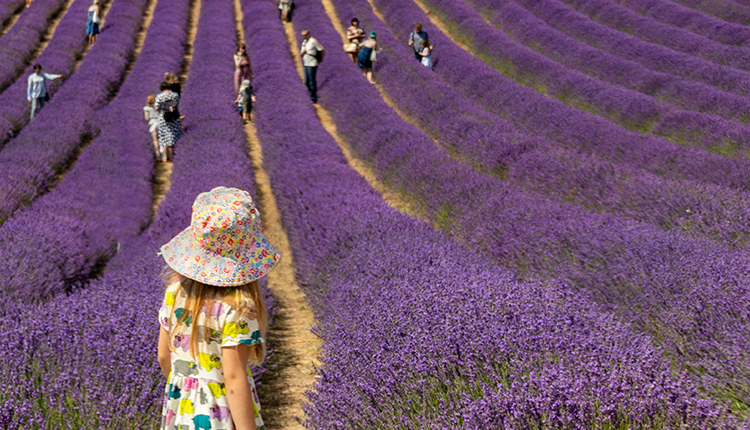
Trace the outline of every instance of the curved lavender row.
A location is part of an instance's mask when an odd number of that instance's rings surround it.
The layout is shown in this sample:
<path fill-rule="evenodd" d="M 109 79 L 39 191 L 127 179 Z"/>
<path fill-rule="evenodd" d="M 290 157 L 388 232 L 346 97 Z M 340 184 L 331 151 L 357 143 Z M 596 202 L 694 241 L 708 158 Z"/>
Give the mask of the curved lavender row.
<path fill-rule="evenodd" d="M 647 42 L 661 45 L 720 64 L 737 68 L 746 71 L 750 71 L 750 50 L 745 47 L 725 45 L 687 30 L 668 25 L 648 16 L 641 15 L 625 7 L 607 0 L 560 0 L 583 14 L 590 16 L 596 23 L 602 24 L 601 28 L 611 28 L 630 34 Z M 585 34 L 579 33 L 574 37 L 581 38 L 588 38 L 598 32 L 591 26 L 587 26 Z M 610 37 L 602 33 L 602 40 L 592 44 L 604 49 Z M 575 16 L 569 15 L 576 22 L 581 22 Z M 570 30 L 575 29 L 571 25 Z"/>
<path fill-rule="evenodd" d="M 578 13 L 554 0 L 529 1 L 525 0 L 472 0 L 471 3 L 481 10 L 485 7 L 495 7 L 498 13 L 490 12 L 492 24 L 510 34 L 516 40 L 520 40 L 558 62 L 613 83 L 648 94 L 682 108 L 714 113 L 728 119 L 747 122 L 748 118 L 730 110 L 748 102 L 742 96 L 748 95 L 750 90 L 750 73 L 719 65 L 658 46 L 649 44 L 633 37 L 592 22 Z M 584 42 L 568 35 L 569 31 L 575 35 L 586 35 Z"/>
<path fill-rule="evenodd" d="M 707 37 L 723 44 L 750 47 L 750 29 L 743 25 L 728 22 L 699 12 L 667 0 L 618 0 L 618 3 L 631 9 L 642 15 L 651 17 L 670 25 L 688 30 Z"/>
<path fill-rule="evenodd" d="M 664 229 L 676 228 L 691 235 L 707 237 L 737 246 L 745 246 L 750 238 L 750 198 L 746 194 L 692 181 L 670 181 L 628 165 L 614 165 L 598 158 L 560 148 L 559 144 L 518 132 L 509 122 L 484 111 L 472 101 L 465 98 L 437 76 L 414 61 L 411 51 L 394 38 L 387 27 L 375 17 L 367 1 L 333 0 L 342 25 L 347 26 L 350 16 L 357 16 L 367 29 L 377 31 L 381 52 L 376 66 L 377 80 L 401 109 L 437 139 L 441 145 L 464 162 L 478 169 L 551 198 L 657 225 Z"/>
<path fill-rule="evenodd" d="M 750 141 L 750 130 L 746 127 L 715 116 L 698 112 L 676 109 L 648 95 L 607 83 L 601 80 L 567 68 L 511 39 L 503 32 L 485 23 L 478 14 L 461 0 L 427 0 L 426 3 L 441 11 L 441 15 L 456 28 L 455 32 L 465 39 L 486 63 L 516 81 L 560 100 L 571 106 L 594 113 L 632 130 L 658 135 L 688 146 L 696 146 L 726 155 L 744 157 Z M 720 103 L 720 92 L 709 88 L 711 94 L 690 99 L 690 87 L 697 89 L 702 84 L 685 82 L 679 89 L 680 104 L 692 99 L 692 109 L 705 109 Z M 734 101 L 718 109 L 730 117 L 735 108 L 746 103 L 741 97 L 733 97 Z M 672 85 L 670 92 L 662 97 L 676 97 L 673 93 L 677 88 Z M 648 93 L 648 85 L 643 90 Z"/>
<path fill-rule="evenodd" d="M 34 48 L 38 45 L 52 18 L 61 8 L 66 0 L 36 0 L 29 9 L 24 12 L 16 23 L 7 34 L 0 38 L 0 92 L 18 78 L 19 74 L 26 66 L 34 51 Z M 83 28 L 79 37 L 83 38 Z"/>
<path fill-rule="evenodd" d="M 22 8 L 25 4 L 23 0 L 2 0 L 0 3 L 0 28 L 18 11 Z"/>
<path fill-rule="evenodd" d="M 87 45 L 86 37 L 81 34 L 87 19 L 85 12 L 92 2 L 88 0 L 76 0 L 70 7 L 65 16 L 61 19 L 49 44 L 34 62 L 43 65 L 43 71 L 50 73 L 62 74 L 63 78 L 53 81 L 48 81 L 47 88 L 51 95 L 69 78 L 74 69 L 76 60 L 84 51 Z M 17 132 L 29 122 L 30 105 L 27 101 L 27 77 L 34 71 L 31 64 L 20 77 L 0 94 L 0 149 Z"/>
<path fill-rule="evenodd" d="M 664 416 L 669 425 L 681 420 L 670 412 L 685 410 L 685 421 L 695 426 L 733 427 L 722 415 L 706 418 L 713 405 L 697 411 L 695 393 L 683 380 L 672 378 L 648 340 L 627 330 L 611 317 L 559 285 L 517 282 L 511 275 L 423 224 L 393 211 L 345 162 L 334 141 L 321 127 L 289 59 L 283 32 L 272 3 L 243 0 L 245 15 L 257 18 L 246 22 L 247 44 L 253 55 L 258 100 L 255 118 L 264 151 L 264 166 L 270 176 L 294 253 L 298 278 L 315 311 L 318 333 L 324 338 L 321 375 L 307 405 L 308 427 L 331 429 L 370 428 L 519 428 L 544 423 L 551 427 L 622 423 L 626 415 L 634 425 Z M 295 21 L 302 19 L 305 24 L 322 22 L 326 15 L 309 15 L 306 2 L 299 2 Z M 619 385 L 629 380 L 656 396 L 636 396 L 637 389 L 620 392 Z M 670 405 L 663 401 L 672 395 L 680 404 Z M 592 406 L 598 402 L 609 405 L 596 412 Z M 321 79 L 321 86 L 328 87 L 335 82 Z M 644 387 L 647 379 L 654 383 L 652 390 Z M 327 56 L 342 55 L 332 49 Z"/>
<path fill-rule="evenodd" d="M 141 112 L 147 95 L 157 89 L 165 70 L 179 70 L 183 59 L 189 5 L 187 0 L 160 0 L 155 10 L 155 15 L 138 59 L 116 97 L 103 113 L 97 115 L 101 132 L 84 151 L 76 164 L 53 191 L 37 200 L 29 207 L 14 214 L 0 228 L 0 273 L 4 273 L 5 282 L 0 289 L 8 300 L 0 304 L 0 309 L 16 307 L 17 303 L 42 302 L 88 278 L 93 268 L 114 251 L 117 243 L 138 233 L 148 223 L 151 212 L 151 180 L 153 168 L 153 145 Z"/>
<path fill-rule="evenodd" d="M 750 9 L 749 7 L 726 0 L 719 2 L 706 2 L 691 0 L 676 0 L 675 2 L 687 7 L 694 9 L 709 15 L 714 16 L 728 22 L 735 23 L 746 26 L 750 24 Z"/>
<path fill-rule="evenodd" d="M 224 1 L 203 2 L 189 79 L 184 89 L 184 109 L 189 121 L 189 130 L 181 141 L 171 179 L 172 185 L 151 227 L 136 238 L 123 243 L 122 251 L 112 259 L 104 276 L 70 295 L 61 295 L 48 303 L 27 308 L 22 314 L 0 320 L 2 347 L 0 357 L 4 364 L 0 379 L 0 386 L 24 390 L 24 396 L 13 395 L 8 391 L 0 392 L 0 428 L 51 428 L 71 426 L 77 428 L 154 428 L 158 425 L 164 381 L 155 360 L 158 330 L 157 311 L 163 297 L 164 286 L 160 278 L 164 260 L 156 254 L 160 246 L 190 223 L 191 205 L 197 195 L 219 185 L 237 187 L 255 194 L 253 176 L 242 125 L 231 103 L 234 92 L 232 82 L 233 64 L 231 59 L 236 41 L 232 2 Z M 272 314 L 275 306 L 273 298 L 265 291 Z M 161 17 L 155 14 L 154 25 Z"/>
<path fill-rule="evenodd" d="M 584 211 L 576 207 L 546 200 L 495 178 L 489 178 L 452 159 L 425 135 L 406 123 L 377 96 L 377 91 L 349 66 L 351 60 L 341 51 L 334 50 L 326 55 L 326 66 L 318 70 L 321 102 L 332 115 L 338 130 L 364 160 L 370 163 L 381 180 L 404 193 L 434 222 L 447 232 L 495 259 L 532 276 L 564 280 L 605 306 L 610 307 L 640 330 L 655 335 L 668 358 L 684 369 L 701 369 L 690 374 L 697 383 L 723 402 L 725 396 L 733 396 L 750 404 L 750 352 L 744 347 L 750 340 L 750 311 L 745 304 L 750 298 L 750 286 L 746 282 L 750 259 L 744 253 L 731 250 L 707 240 L 687 239 L 678 234 L 662 231 L 650 225 Z M 309 5 L 313 0 L 299 1 L 294 23 L 299 29 L 308 27 L 325 46 L 334 46 L 340 37 L 326 21 L 322 8 Z M 707 314 L 703 306 L 715 310 Z"/>
<path fill-rule="evenodd" d="M 533 90 L 515 83 L 457 46 L 437 29 L 427 25 L 427 29 L 436 46 L 441 46 L 437 53 L 440 63 L 435 72 L 469 98 L 482 104 L 488 110 L 535 134 L 557 141 L 569 148 L 592 154 L 615 163 L 627 163 L 656 174 L 672 179 L 693 179 L 746 190 L 750 187 L 747 174 L 750 170 L 750 161 L 742 159 L 729 159 L 699 150 L 678 146 L 664 140 L 627 131 L 599 117 L 573 108 L 544 96 Z M 427 17 L 414 3 L 383 0 L 373 0 L 382 13 L 386 15 L 389 26 L 398 32 L 404 43 L 415 22 L 430 23 Z"/>
<path fill-rule="evenodd" d="M 64 167 L 84 138 L 98 132 L 98 125 L 94 117 L 94 111 L 107 103 L 109 98 L 116 92 L 128 62 L 132 59 L 135 41 L 147 0 L 135 0 L 126 2 L 115 2 L 108 13 L 106 26 L 77 71 L 59 91 L 40 114 L 15 138 L 10 141 L 0 153 L 0 221 L 4 220 L 17 209 L 26 205 L 45 192 L 51 181 Z"/>

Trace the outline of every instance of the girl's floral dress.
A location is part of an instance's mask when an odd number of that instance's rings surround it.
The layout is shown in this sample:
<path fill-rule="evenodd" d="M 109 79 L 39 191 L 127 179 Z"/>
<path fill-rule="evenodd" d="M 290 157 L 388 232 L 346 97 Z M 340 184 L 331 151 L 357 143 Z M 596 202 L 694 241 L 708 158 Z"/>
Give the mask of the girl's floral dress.
<path fill-rule="evenodd" d="M 210 301 L 198 315 L 188 315 L 183 326 L 173 334 L 171 342 L 174 349 L 171 355 L 171 370 L 165 390 L 161 429 L 170 430 L 229 430 L 234 429 L 233 423 L 227 399 L 222 366 L 222 347 L 243 344 L 249 345 L 265 341 L 260 336 L 258 323 L 253 315 L 242 315 L 223 301 Z M 159 315 L 159 322 L 164 329 L 170 331 L 184 311 L 185 293 L 175 294 L 180 283 L 176 283 L 168 286 Z M 208 329 L 207 342 L 199 341 L 194 360 L 189 351 L 190 337 L 192 330 L 192 324 L 198 324 L 199 334 Z M 248 376 L 253 396 L 253 405 L 256 424 L 259 429 L 264 429 L 256 388 L 249 368 Z M 175 309 L 174 316 L 171 309 Z"/>

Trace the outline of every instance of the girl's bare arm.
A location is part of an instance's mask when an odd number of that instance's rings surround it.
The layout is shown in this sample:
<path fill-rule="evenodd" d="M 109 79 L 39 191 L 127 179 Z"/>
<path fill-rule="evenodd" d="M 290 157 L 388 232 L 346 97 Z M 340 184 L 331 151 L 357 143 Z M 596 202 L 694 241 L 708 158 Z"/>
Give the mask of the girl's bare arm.
<path fill-rule="evenodd" d="M 253 404 L 253 398 L 247 372 L 247 362 L 249 357 L 250 351 L 249 347 L 245 345 L 222 347 L 222 362 L 224 369 L 224 375 L 227 393 L 227 399 L 234 424 L 236 430 L 257 430 Z"/>
<path fill-rule="evenodd" d="M 164 375 L 168 380 L 171 370 L 171 352 L 169 346 L 169 335 L 166 329 L 160 326 L 160 332 L 158 346 L 158 358 L 159 364 Z"/>

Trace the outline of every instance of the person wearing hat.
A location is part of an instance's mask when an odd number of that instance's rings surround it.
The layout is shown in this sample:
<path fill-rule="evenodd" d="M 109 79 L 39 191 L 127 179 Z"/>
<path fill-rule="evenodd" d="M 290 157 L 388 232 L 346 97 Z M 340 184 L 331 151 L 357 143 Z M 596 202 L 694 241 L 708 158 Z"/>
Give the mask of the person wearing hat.
<path fill-rule="evenodd" d="M 94 0 L 92 4 L 88 9 L 88 17 L 86 27 L 86 35 L 88 36 L 88 40 L 89 44 L 93 44 L 95 41 L 99 32 L 99 26 L 101 22 L 100 13 L 99 0 Z"/>
<path fill-rule="evenodd" d="M 161 247 L 161 254 L 167 265 L 168 284 L 158 317 L 161 326 L 158 345 L 158 361 L 167 381 L 160 429 L 232 428 L 241 429 L 264 429 L 255 385 L 247 364 L 260 365 L 265 357 L 265 335 L 268 317 L 258 281 L 277 265 L 280 259 L 279 251 L 263 236 L 259 214 L 248 192 L 234 188 L 218 187 L 197 196 L 193 206 L 190 226 Z"/>
<path fill-rule="evenodd" d="M 250 80 L 247 79 L 242 82 L 238 96 L 236 100 L 235 99 L 235 104 L 239 104 L 241 107 L 241 112 L 244 124 L 250 119 L 250 113 L 252 109 L 252 104 L 256 99 L 253 93 Z"/>
<path fill-rule="evenodd" d="M 368 81 L 374 84 L 373 69 L 372 71 L 373 62 L 376 58 L 377 47 L 376 34 L 373 30 L 369 35 L 369 39 L 365 40 L 361 45 L 361 48 L 358 55 L 358 65 L 365 75 Z"/>

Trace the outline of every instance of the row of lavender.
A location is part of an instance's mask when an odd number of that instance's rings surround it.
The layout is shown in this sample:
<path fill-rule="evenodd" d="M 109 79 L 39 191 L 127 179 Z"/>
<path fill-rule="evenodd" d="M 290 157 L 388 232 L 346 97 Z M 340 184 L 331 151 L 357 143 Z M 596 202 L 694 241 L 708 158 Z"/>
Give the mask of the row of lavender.
<path fill-rule="evenodd" d="M 42 65 L 44 72 L 64 75 L 61 79 L 47 82 L 47 90 L 53 95 L 62 83 L 66 81 L 75 70 L 75 62 L 84 52 L 87 45 L 83 31 L 86 21 L 86 11 L 90 4 L 89 0 L 76 0 L 69 8 L 66 14 L 60 21 L 50 42 L 34 62 Z M 27 101 L 27 76 L 33 72 L 33 64 L 29 66 L 22 75 L 11 85 L 0 94 L 0 148 L 28 123 L 30 109 L 30 105 Z"/>
<path fill-rule="evenodd" d="M 614 85 L 563 66 L 511 39 L 503 32 L 487 24 L 480 15 L 462 1 L 450 0 L 429 0 L 424 2 L 432 7 L 455 29 L 455 33 L 469 44 L 479 57 L 495 68 L 518 82 L 554 97 L 572 106 L 606 118 L 629 129 L 664 137 L 682 144 L 711 150 L 733 156 L 739 151 L 747 151 L 750 134 L 746 126 L 702 111 L 708 111 L 747 122 L 747 118 L 736 114 L 746 110 L 740 106 L 747 104 L 746 100 L 696 82 L 686 82 L 661 73 L 649 72 L 650 78 L 643 87 L 638 80 L 628 83 L 645 94 Z M 623 79 L 618 77 L 619 66 L 608 64 L 599 71 L 606 69 L 611 80 L 627 81 L 627 73 Z M 651 96 L 661 98 L 692 110 L 681 110 Z M 640 68 L 636 63 L 628 62 L 631 67 Z"/>
<path fill-rule="evenodd" d="M 637 328 L 656 337 L 666 356 L 682 370 L 699 369 L 690 376 L 716 398 L 735 397 L 749 401 L 750 357 L 744 348 L 750 334 L 743 329 L 750 321 L 750 312 L 737 297 L 750 298 L 750 291 L 745 282 L 750 260 L 743 254 L 705 240 L 687 239 L 678 234 L 660 231 L 652 226 L 594 213 L 543 199 L 520 189 L 512 184 L 482 175 L 452 159 L 420 131 L 406 124 L 378 97 L 377 92 L 360 77 L 343 53 L 335 51 L 327 55 L 328 67 L 320 69 L 318 77 L 327 84 L 320 89 L 321 101 L 331 113 L 338 129 L 362 158 L 371 164 L 383 182 L 407 194 L 432 221 L 442 225 L 444 231 L 525 274 L 568 282 L 591 298 L 616 311 Z M 321 8 L 300 1 L 295 25 L 311 28 L 324 45 L 332 46 L 340 37 L 326 21 Z"/>
<path fill-rule="evenodd" d="M 19 13 L 22 9 L 25 3 L 23 0 L 0 0 L 0 29 L 7 22 L 9 21 L 14 14 Z"/>
<path fill-rule="evenodd" d="M 493 10 L 485 15 L 489 22 L 518 40 L 558 62 L 592 76 L 644 93 L 682 108 L 717 114 L 729 119 L 746 122 L 750 119 L 729 110 L 739 107 L 740 98 L 749 94 L 750 86 L 750 73 L 714 63 L 657 46 L 648 44 L 619 32 L 610 30 L 608 39 L 589 28 L 607 29 L 590 21 L 578 29 L 578 34 L 587 34 L 590 40 L 613 47 L 618 46 L 611 53 L 592 47 L 553 28 L 513 0 L 471 0 L 471 4 L 478 10 Z M 559 24 L 570 25 L 576 21 L 570 19 L 566 12 L 582 17 L 554 0 L 531 1 L 519 0 L 525 7 Z M 635 47 L 629 47 L 622 41 L 634 43 Z"/>
<path fill-rule="evenodd" d="M 0 357 L 4 364 L 0 371 L 0 427 L 9 429 L 32 428 L 106 428 L 129 429 L 155 428 L 158 424 L 164 381 L 155 359 L 155 347 L 158 333 L 157 310 L 163 298 L 164 286 L 159 276 L 164 262 L 156 253 L 161 245 L 190 223 L 191 204 L 197 195 L 219 185 L 238 187 L 254 193 L 254 183 L 242 126 L 230 103 L 233 94 L 231 57 L 236 40 L 232 1 L 203 2 L 188 83 L 184 88 L 183 109 L 188 116 L 187 133 L 181 141 L 171 179 L 172 186 L 158 212 L 154 223 L 138 237 L 124 243 L 123 250 L 111 260 L 106 274 L 88 286 L 69 295 L 59 295 L 49 303 L 31 306 L 12 318 L 0 319 L 2 349 Z M 153 22 L 171 22 L 170 11 L 162 9 Z M 266 293 L 267 299 L 273 308 L 273 298 Z"/>
<path fill-rule="evenodd" d="M 11 313 L 18 307 L 31 302 L 43 302 L 89 278 L 92 270 L 115 251 L 117 243 L 140 232 L 148 223 L 151 213 L 151 181 L 154 159 L 151 138 L 143 121 L 142 108 L 146 96 L 157 88 L 166 70 L 179 70 L 182 64 L 189 4 L 187 0 L 160 0 L 155 10 L 155 16 L 140 54 L 118 95 L 104 111 L 96 113 L 101 132 L 84 151 L 77 162 L 53 191 L 36 200 L 27 208 L 17 211 L 0 228 L 0 273 L 5 281 L 1 289 L 6 300 L 0 305 L 0 310 Z"/>
<path fill-rule="evenodd" d="M 488 111 L 499 115 L 518 127 L 536 135 L 540 135 L 567 148 L 591 154 L 617 164 L 627 164 L 670 179 L 691 179 L 747 191 L 750 187 L 746 172 L 750 169 L 750 161 L 743 159 L 730 159 L 695 149 L 678 146 L 662 139 L 627 131 L 597 116 L 576 109 L 542 95 L 507 78 L 457 46 L 441 32 L 428 25 L 427 29 L 436 46 L 441 46 L 436 54 L 439 64 L 436 68 L 436 73 L 466 97 L 479 103 Z M 388 26 L 397 32 L 400 40 L 404 43 L 415 22 L 429 23 L 429 18 L 414 4 L 407 2 L 392 2 L 381 0 L 373 1 L 387 17 Z"/>
<path fill-rule="evenodd" d="M 703 35 L 723 44 L 750 47 L 750 29 L 743 25 L 728 22 L 691 9 L 668 0 L 619 0 L 618 3 L 631 9 L 644 16 L 649 16 L 669 25 L 690 30 L 695 33 Z"/>
<path fill-rule="evenodd" d="M 132 61 L 136 36 L 142 21 L 142 15 L 149 0 L 136 0 L 125 2 L 115 2 L 108 14 L 108 19 L 97 42 L 83 61 L 79 69 L 58 92 L 39 115 L 0 151 L 0 221 L 7 219 L 15 210 L 28 204 L 48 189 L 54 179 L 65 167 L 85 139 L 97 133 L 100 127 L 94 111 L 104 106 L 115 93 L 123 77 L 127 64 Z"/>
<path fill-rule="evenodd" d="M 693 0 L 678 0 L 675 2 L 710 15 L 715 16 L 729 22 L 740 24 L 745 26 L 750 25 L 750 7 L 730 1 L 724 2 L 704 2 Z"/>
<path fill-rule="evenodd" d="M 36 0 L 31 7 L 22 14 L 14 26 L 0 40 L 0 92 L 15 80 L 28 63 L 54 15 L 65 12 L 60 10 L 64 4 L 65 0 Z"/>
<path fill-rule="evenodd" d="M 319 333 L 324 339 L 321 376 L 310 396 L 308 427 L 323 429 L 374 428 L 548 428 L 637 425 L 659 428 L 685 424 L 693 428 L 733 428 L 732 421 L 712 404 L 698 401 L 694 389 L 680 376 L 672 377 L 647 338 L 633 333 L 575 293 L 558 284 L 525 283 L 471 251 L 453 243 L 430 226 L 395 212 L 348 166 L 332 138 L 322 128 L 288 56 L 289 49 L 272 3 L 243 0 L 245 15 L 257 18 L 246 22 L 247 43 L 254 60 L 258 131 L 264 150 L 264 161 L 292 244 L 299 279 L 315 310 Z M 319 28 L 326 17 L 306 1 L 298 1 L 295 22 L 310 26 L 325 46 L 334 46 L 339 36 Z M 348 70 L 350 59 L 332 49 L 320 70 Z M 343 90 L 360 97 L 360 105 L 370 108 L 378 93 L 359 90 L 356 75 Z M 325 100 L 334 95 L 329 88 L 340 83 L 333 72 L 320 77 Z M 371 133 L 394 130 L 398 125 L 382 125 L 371 129 Z"/>
<path fill-rule="evenodd" d="M 671 27 L 664 29 L 664 25 L 652 19 L 634 14 L 650 24 L 645 26 L 657 35 L 654 41 L 642 40 L 623 31 L 619 31 L 591 19 L 559 0 L 545 0 L 537 2 L 525 0 L 516 0 L 509 4 L 519 3 L 536 16 L 544 20 L 549 26 L 589 45 L 625 59 L 635 61 L 651 69 L 701 81 L 730 91 L 735 82 L 724 82 L 724 77 L 716 74 L 739 77 L 736 69 L 750 71 L 750 49 L 739 47 L 728 47 L 701 36 Z M 675 30 L 680 31 L 679 38 L 687 37 L 690 44 L 671 46 L 660 46 L 658 41 L 672 41 Z M 620 8 L 633 14 L 630 10 L 603 0 L 606 5 Z M 719 51 L 713 55 L 704 55 L 712 51 Z M 716 67 L 718 63 L 729 67 Z M 683 52 L 685 46 L 691 47 Z M 636 30 L 628 29 L 631 34 Z M 590 3 L 599 2 L 595 0 Z"/>
<path fill-rule="evenodd" d="M 616 165 L 579 152 L 562 149 L 557 144 L 518 131 L 507 121 L 486 112 L 474 102 L 464 97 L 437 76 L 414 61 L 411 53 L 391 35 L 387 26 L 375 17 L 367 1 L 334 1 L 341 24 L 346 25 L 350 16 L 357 16 L 367 29 L 376 31 L 381 52 L 377 65 L 377 79 L 397 106 L 445 148 L 467 164 L 548 197 L 654 224 L 666 229 L 675 228 L 693 235 L 713 238 L 735 246 L 745 246 L 750 238 L 750 200 L 747 194 L 691 181 L 670 181 L 628 165 Z"/>
<path fill-rule="evenodd" d="M 584 14 L 591 16 L 593 21 L 602 24 L 601 28 L 609 28 L 618 30 L 650 43 L 663 45 L 671 49 L 721 64 L 747 71 L 750 71 L 750 48 L 743 46 L 725 45 L 690 31 L 663 23 L 649 16 L 645 16 L 609 0 L 560 0 Z M 567 33 L 575 32 L 575 37 L 592 41 L 592 45 L 608 50 L 608 42 L 614 39 L 610 32 L 606 32 L 588 23 L 584 23 L 579 16 L 563 12 L 565 17 L 570 20 L 569 25 L 560 22 L 556 28 L 560 29 L 564 26 Z M 593 38 L 598 34 L 602 39 L 593 43 Z M 586 34 L 578 33 L 585 28 Z M 627 40 L 623 34 L 623 41 Z"/>

